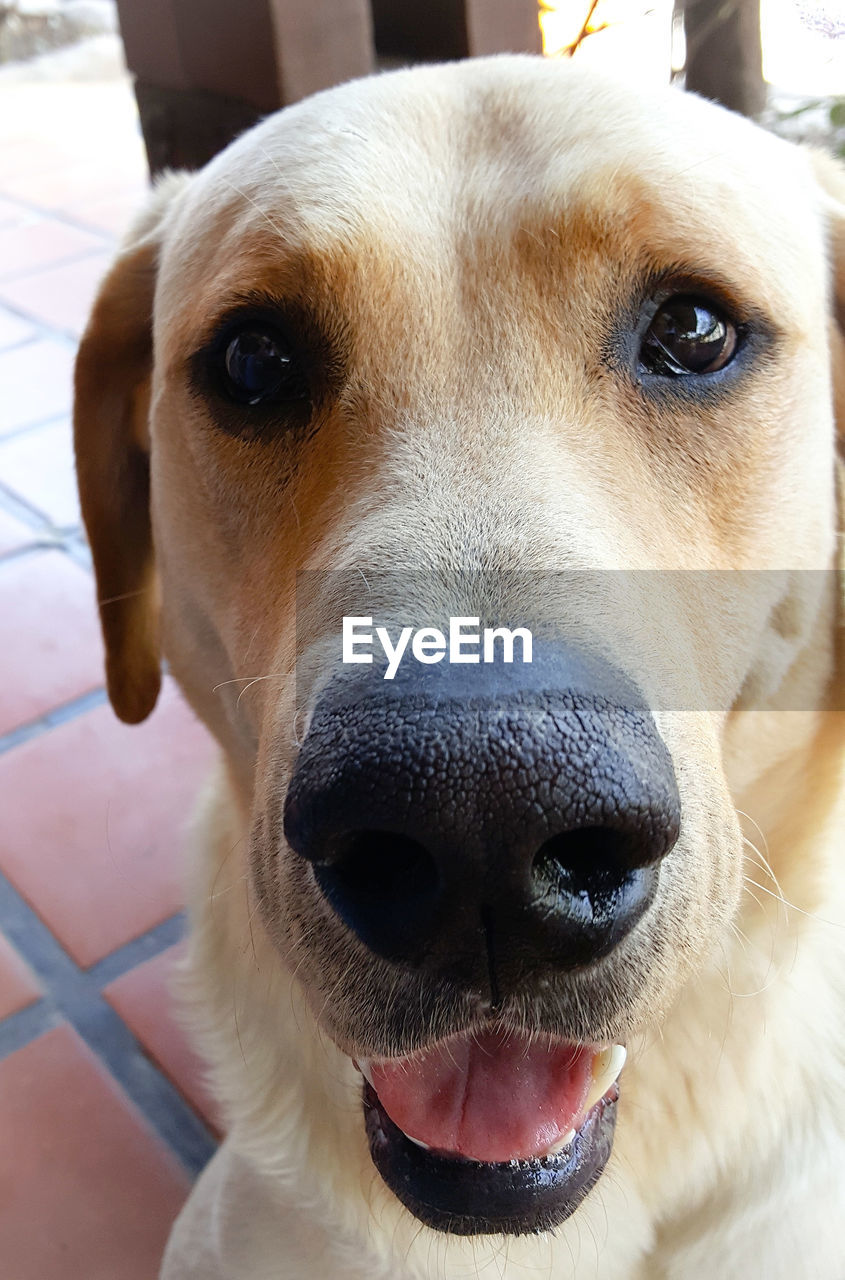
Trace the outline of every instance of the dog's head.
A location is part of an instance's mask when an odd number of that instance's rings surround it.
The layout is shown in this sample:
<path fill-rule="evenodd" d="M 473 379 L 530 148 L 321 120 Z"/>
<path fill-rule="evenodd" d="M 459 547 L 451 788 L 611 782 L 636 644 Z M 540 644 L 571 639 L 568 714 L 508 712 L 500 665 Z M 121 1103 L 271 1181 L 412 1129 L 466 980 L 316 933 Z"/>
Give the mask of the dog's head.
<path fill-rule="evenodd" d="M 316 1021 L 365 1074 L 364 1105 L 373 1158 L 387 1182 L 422 1221 L 458 1232 L 538 1230 L 567 1216 L 594 1182 L 609 1154 L 625 1039 L 656 1020 L 723 939 L 740 901 L 741 840 L 728 761 L 737 707 L 821 706 L 831 677 L 835 506 L 828 245 L 845 236 L 834 170 L 714 106 L 676 93 L 634 94 L 569 65 L 508 57 L 393 74 L 325 93 L 265 121 L 196 175 L 163 181 L 103 286 L 79 354 L 76 432 L 80 489 L 97 572 L 112 702 L 124 720 L 142 720 L 157 698 L 160 651 L 223 748 L 251 819 L 249 870 L 261 929 L 304 990 Z M 359 618 L 357 650 L 375 661 L 342 664 L 342 618 Z M 481 661 L 448 661 L 447 629 L 462 617 L 466 653 Z M 531 641 L 533 662 L 504 662 L 500 628 L 517 629 L 514 658 Z"/>

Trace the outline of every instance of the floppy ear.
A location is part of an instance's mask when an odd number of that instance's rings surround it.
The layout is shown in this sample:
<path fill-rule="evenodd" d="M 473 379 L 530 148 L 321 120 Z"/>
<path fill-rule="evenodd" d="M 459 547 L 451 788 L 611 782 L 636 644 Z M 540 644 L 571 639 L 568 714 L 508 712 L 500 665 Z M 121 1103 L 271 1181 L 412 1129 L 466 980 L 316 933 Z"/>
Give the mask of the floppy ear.
<path fill-rule="evenodd" d="M 832 279 L 832 306 L 831 347 L 833 374 L 834 402 L 840 450 L 845 452 L 845 166 L 827 153 L 814 150 L 811 154 L 814 171 L 823 192 L 824 210 L 827 218 L 829 251 Z"/>
<path fill-rule="evenodd" d="M 116 714 L 127 723 L 141 722 L 154 708 L 160 686 L 159 611 L 149 507 L 149 448 L 148 419 L 152 357 L 152 313 L 158 255 L 165 213 L 188 176 L 173 174 L 157 186 L 101 286 L 78 351 L 75 374 L 74 434 L 77 474 L 83 517 L 94 561 L 100 618 L 105 646 L 108 693 Z"/>

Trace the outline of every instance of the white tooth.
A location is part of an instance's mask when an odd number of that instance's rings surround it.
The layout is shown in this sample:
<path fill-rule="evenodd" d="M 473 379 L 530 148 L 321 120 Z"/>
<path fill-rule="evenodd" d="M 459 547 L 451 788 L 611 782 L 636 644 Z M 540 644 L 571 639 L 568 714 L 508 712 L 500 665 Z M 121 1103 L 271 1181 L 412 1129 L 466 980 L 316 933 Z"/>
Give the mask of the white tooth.
<path fill-rule="evenodd" d="M 559 1139 L 550 1147 L 546 1153 L 548 1155 L 556 1154 L 569 1145 L 576 1135 L 576 1130 L 572 1127 L 564 1136 Z"/>
<path fill-rule="evenodd" d="M 610 1056 L 605 1068 L 606 1077 L 608 1081 L 606 1088 L 609 1088 L 611 1084 L 615 1082 L 624 1066 L 627 1056 L 627 1051 L 624 1045 L 616 1044 L 611 1047 L 609 1052 Z"/>
<path fill-rule="evenodd" d="M 365 1058 L 359 1058 L 355 1061 L 361 1073 L 370 1085 L 374 1088 L 373 1084 L 370 1060 Z"/>
<path fill-rule="evenodd" d="M 593 1080 L 583 1109 L 584 1113 L 590 1110 L 604 1095 L 619 1076 L 626 1060 L 626 1048 L 621 1045 L 613 1045 L 596 1055 L 592 1067 Z"/>

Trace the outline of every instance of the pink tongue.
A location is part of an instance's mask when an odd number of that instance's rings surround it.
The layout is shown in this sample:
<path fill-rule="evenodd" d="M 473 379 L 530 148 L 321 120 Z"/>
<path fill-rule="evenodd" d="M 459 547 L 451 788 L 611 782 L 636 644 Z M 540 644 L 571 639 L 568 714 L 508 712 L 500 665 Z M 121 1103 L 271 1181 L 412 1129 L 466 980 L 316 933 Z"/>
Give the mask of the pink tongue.
<path fill-rule="evenodd" d="M 592 1049 L 492 1032 L 477 1036 L 458 1036 L 420 1056 L 371 1063 L 372 1084 L 386 1113 L 404 1133 L 440 1151 L 493 1162 L 538 1156 L 573 1127 L 585 1103 L 591 1081 Z"/>

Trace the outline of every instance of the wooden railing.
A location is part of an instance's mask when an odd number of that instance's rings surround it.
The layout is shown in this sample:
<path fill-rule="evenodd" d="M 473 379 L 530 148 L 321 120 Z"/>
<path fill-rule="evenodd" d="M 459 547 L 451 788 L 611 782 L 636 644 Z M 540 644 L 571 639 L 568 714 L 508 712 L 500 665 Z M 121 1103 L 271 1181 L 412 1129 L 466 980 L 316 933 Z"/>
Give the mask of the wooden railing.
<path fill-rule="evenodd" d="M 128 66 L 133 74 L 150 169 L 200 166 L 233 138 L 265 114 L 318 90 L 389 65 L 460 58 L 499 52 L 541 52 L 537 0 L 117 0 Z"/>

